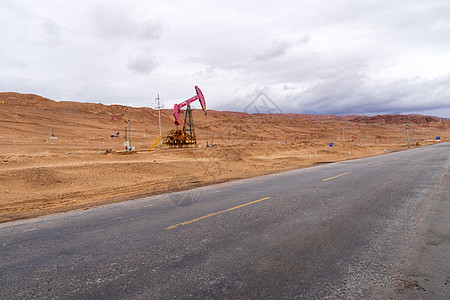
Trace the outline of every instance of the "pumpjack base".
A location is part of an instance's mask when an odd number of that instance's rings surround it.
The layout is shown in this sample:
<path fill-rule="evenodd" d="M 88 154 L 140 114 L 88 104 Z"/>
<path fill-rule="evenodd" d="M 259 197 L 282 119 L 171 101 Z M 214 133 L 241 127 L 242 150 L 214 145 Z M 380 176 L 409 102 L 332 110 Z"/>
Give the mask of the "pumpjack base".
<path fill-rule="evenodd" d="M 192 145 L 196 145 L 197 143 L 195 136 L 191 136 L 187 134 L 184 130 L 178 129 L 176 130 L 171 130 L 168 136 L 164 139 L 163 144 L 163 145 L 167 145 L 173 148 L 176 147 L 187 147 Z"/>

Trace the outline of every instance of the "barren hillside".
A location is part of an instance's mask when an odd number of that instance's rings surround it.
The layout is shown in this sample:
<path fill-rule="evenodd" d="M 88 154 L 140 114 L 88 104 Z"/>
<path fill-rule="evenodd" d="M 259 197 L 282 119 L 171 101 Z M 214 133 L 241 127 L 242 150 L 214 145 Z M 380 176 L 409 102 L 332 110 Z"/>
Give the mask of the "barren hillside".
<path fill-rule="evenodd" d="M 108 105 L 50 100 L 39 96 L 14 93 L 0 93 L 0 222 L 72 209 L 91 207 L 96 205 L 198 186 L 330 162 L 386 153 L 392 151 L 407 149 L 406 123 L 410 124 L 410 148 L 433 143 L 438 135 L 442 141 L 448 141 L 450 120 L 433 117 L 412 115 L 405 116 L 391 115 L 369 117 L 363 116 L 322 116 L 291 114 L 248 114 L 237 112 L 208 111 L 206 117 L 201 110 L 194 110 L 195 128 L 199 143 L 197 148 L 170 149 L 157 147 L 153 152 L 147 151 L 158 136 L 158 112 L 150 108 L 136 108 L 118 105 Z M 131 124 L 131 142 L 138 152 L 131 154 L 123 153 L 124 129 L 130 119 Z M 163 135 L 175 128 L 171 110 L 162 110 Z M 120 137 L 110 137 L 118 132 Z"/>

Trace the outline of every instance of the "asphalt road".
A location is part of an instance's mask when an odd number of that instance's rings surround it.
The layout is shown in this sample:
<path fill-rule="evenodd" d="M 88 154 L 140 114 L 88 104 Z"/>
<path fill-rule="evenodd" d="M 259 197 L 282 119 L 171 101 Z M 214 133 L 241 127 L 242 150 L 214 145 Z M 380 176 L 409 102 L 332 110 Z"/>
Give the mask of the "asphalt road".
<path fill-rule="evenodd" d="M 368 158 L 324 165 L 147 198 L 87 210 L 49 216 L 36 219 L 0 224 L 0 299 L 192 299 L 298 299 L 447 299 L 450 294 L 450 249 L 449 158 L 450 142 Z"/>

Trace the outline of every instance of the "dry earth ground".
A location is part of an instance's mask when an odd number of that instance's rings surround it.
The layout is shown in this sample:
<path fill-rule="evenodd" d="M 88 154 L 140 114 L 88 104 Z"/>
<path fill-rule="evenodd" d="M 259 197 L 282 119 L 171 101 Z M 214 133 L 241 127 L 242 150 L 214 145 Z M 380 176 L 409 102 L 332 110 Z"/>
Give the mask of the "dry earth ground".
<path fill-rule="evenodd" d="M 251 114 L 232 112 L 209 111 L 207 117 L 199 110 L 193 112 L 199 144 L 198 148 L 171 149 L 157 147 L 153 152 L 147 151 L 158 135 L 158 112 L 149 108 L 134 108 L 125 106 L 70 102 L 57 102 L 34 95 L 26 95 L 14 93 L 0 93 L 0 222 L 83 208 L 215 183 L 326 163 L 380 154 L 407 149 L 405 123 L 410 122 L 410 147 L 421 146 L 434 143 L 435 136 L 440 136 L 442 141 L 449 141 L 450 120 L 418 116 L 384 116 L 371 118 L 352 116 L 345 117 L 286 114 Z M 131 119 L 131 142 L 136 148 L 137 152 L 129 154 L 123 152 L 124 129 Z M 165 135 L 171 129 L 175 129 L 170 110 L 162 110 L 162 122 Z M 110 137 L 119 131 L 120 138 Z M 50 139 L 52 132 L 57 139 Z M 332 142 L 334 147 L 327 146 Z"/>

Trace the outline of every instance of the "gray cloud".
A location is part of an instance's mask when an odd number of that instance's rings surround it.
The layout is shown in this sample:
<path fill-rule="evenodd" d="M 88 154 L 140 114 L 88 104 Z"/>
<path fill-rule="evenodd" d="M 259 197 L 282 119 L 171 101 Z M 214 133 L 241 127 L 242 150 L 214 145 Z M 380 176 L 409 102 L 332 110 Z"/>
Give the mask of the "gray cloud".
<path fill-rule="evenodd" d="M 141 75 L 147 75 L 153 71 L 157 68 L 159 64 L 157 60 L 152 57 L 148 55 L 141 55 L 129 60 L 127 64 L 127 68 L 132 71 Z"/>
<path fill-rule="evenodd" d="M 152 51 L 152 46 L 156 40 L 160 39 L 162 35 L 162 26 L 160 22 L 155 21 L 151 20 L 147 20 L 139 24 L 139 27 L 135 44 L 135 48 L 133 51 L 132 58 L 128 60 L 127 67 L 130 70 L 140 75 L 147 75 L 154 71 L 160 64 L 158 60 L 153 56 Z"/>
<path fill-rule="evenodd" d="M 106 4 L 104 5 L 98 5 L 93 8 L 91 14 L 90 21 L 92 24 L 92 28 L 97 37 L 103 39 L 115 41 L 119 39 L 137 39 L 143 41 L 155 40 L 161 38 L 162 34 L 162 24 L 158 21 L 146 19 L 144 20 L 137 20 L 134 16 L 133 12 L 122 7 Z"/>
<path fill-rule="evenodd" d="M 138 39 L 147 41 L 154 40 L 161 38 L 162 34 L 162 27 L 161 23 L 156 21 L 148 20 L 149 21 L 141 22 L 138 35 Z"/>
<path fill-rule="evenodd" d="M 25 69 L 27 66 L 27 64 L 21 60 L 13 58 L 9 58 L 11 59 L 6 59 L 2 62 L 0 59 L 0 66 L 4 68 L 10 68 L 14 69 L 18 68 L 21 69 Z"/>
<path fill-rule="evenodd" d="M 296 42 L 298 44 L 304 44 L 308 43 L 311 37 L 310 34 L 303 34 L 303 36 L 297 39 Z"/>
<path fill-rule="evenodd" d="M 307 113 L 334 114 L 366 114 L 389 113 L 407 113 L 412 111 L 445 110 L 450 110 L 450 91 L 444 87 L 450 85 L 450 76 L 443 77 L 438 80 L 426 80 L 419 78 L 414 78 L 407 81 L 397 81 L 376 85 L 370 81 L 368 77 L 363 74 L 349 74 L 344 74 L 340 77 L 324 81 L 310 87 L 304 91 L 291 97 L 290 102 L 302 106 L 302 110 Z M 286 110 L 286 105 L 282 107 Z"/>
<path fill-rule="evenodd" d="M 369 1 L 343 0 L 337 5 L 330 5 L 328 0 L 306 1 L 284 0 L 280 3 L 267 0 L 257 2 L 239 2 L 232 0 L 218 4 L 212 1 L 145 1 L 67 0 L 63 8 L 58 2 L 41 2 L 20 0 L 5 0 L 0 2 L 0 32 L 2 39 L 0 46 L 0 90 L 41 94 L 49 98 L 107 102 L 118 101 L 122 104 L 147 105 L 147 98 L 160 94 L 165 106 L 170 107 L 173 103 L 190 96 L 194 85 L 199 85 L 207 98 L 209 109 L 244 109 L 257 91 L 263 90 L 284 112 L 349 114 L 353 113 L 434 112 L 450 118 L 449 72 L 450 50 L 450 2 L 438 0 L 387 0 Z"/>
<path fill-rule="evenodd" d="M 91 15 L 90 22 L 92 22 L 92 28 L 97 37 L 104 39 L 114 40 L 122 38 L 126 39 L 135 38 L 137 29 L 136 23 L 133 19 L 131 15 L 125 10 L 118 6 L 106 5 L 97 5 L 92 11 Z"/>
<path fill-rule="evenodd" d="M 277 57 L 283 56 L 286 52 L 291 46 L 291 43 L 287 41 L 273 41 L 271 46 L 265 50 L 255 55 L 255 60 L 260 61 L 267 61 Z"/>
<path fill-rule="evenodd" d="M 50 36 L 54 38 L 60 38 L 61 36 L 61 30 L 60 26 L 51 19 L 49 19 L 44 22 L 43 23 L 42 25 L 46 33 Z"/>

